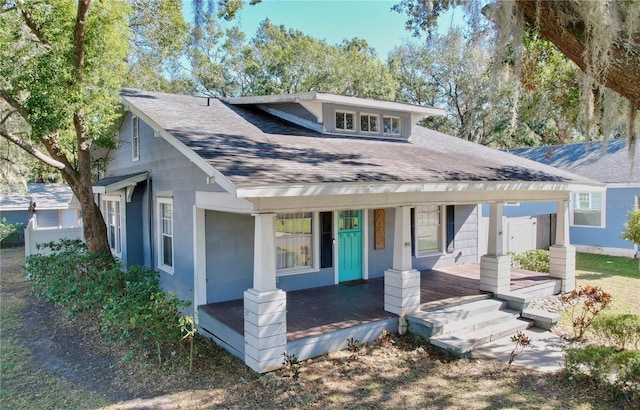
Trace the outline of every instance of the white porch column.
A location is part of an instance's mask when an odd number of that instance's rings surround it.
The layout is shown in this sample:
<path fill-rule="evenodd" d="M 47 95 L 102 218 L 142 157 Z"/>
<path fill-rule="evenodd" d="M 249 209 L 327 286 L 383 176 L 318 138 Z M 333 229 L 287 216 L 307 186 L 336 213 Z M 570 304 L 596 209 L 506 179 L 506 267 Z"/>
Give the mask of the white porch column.
<path fill-rule="evenodd" d="M 575 289 L 575 247 L 570 245 L 569 230 L 569 208 L 566 200 L 557 201 L 556 242 L 550 248 L 550 276 L 562 279 L 561 292 L 566 293 Z"/>
<path fill-rule="evenodd" d="M 275 228 L 275 214 L 255 214 L 254 245 L 254 264 L 253 287 L 244 292 L 244 315 L 245 363 L 255 371 L 261 373 L 267 372 L 282 367 L 282 355 L 286 350 L 286 292 L 276 288 Z"/>
<path fill-rule="evenodd" d="M 385 294 L 384 299 L 386 312 L 387 311 L 401 316 L 399 328 L 399 333 L 402 334 L 406 331 L 406 322 L 404 318 L 407 314 L 417 310 L 420 304 L 420 272 L 412 268 L 411 243 L 410 207 L 403 206 L 395 209 L 393 256 L 393 267 L 385 271 Z"/>
<path fill-rule="evenodd" d="M 491 292 L 495 294 L 505 293 L 510 290 L 511 257 L 504 254 L 505 249 L 504 240 L 503 203 L 490 203 L 490 209 L 488 251 L 487 255 L 482 255 L 480 263 L 480 290 Z"/>
<path fill-rule="evenodd" d="M 193 210 L 193 219 L 194 263 L 194 299 L 193 297 L 194 319 L 198 324 L 198 306 L 202 305 L 207 303 L 206 274 L 206 246 L 205 223 L 205 210 L 194 205 Z"/>

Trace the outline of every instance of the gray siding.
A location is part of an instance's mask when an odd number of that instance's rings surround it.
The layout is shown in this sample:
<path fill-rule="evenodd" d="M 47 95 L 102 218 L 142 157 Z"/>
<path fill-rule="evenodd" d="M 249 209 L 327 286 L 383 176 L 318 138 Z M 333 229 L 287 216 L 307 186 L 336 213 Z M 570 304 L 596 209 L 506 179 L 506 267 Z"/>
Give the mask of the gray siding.
<path fill-rule="evenodd" d="M 133 221 L 132 231 L 140 232 L 136 244 L 127 243 L 127 248 L 123 249 L 123 260 L 129 260 L 128 252 L 133 252 L 132 260 L 140 261 L 157 270 L 157 225 L 149 226 L 150 214 L 153 221 L 157 220 L 157 204 L 156 197 L 159 192 L 173 197 L 173 219 L 174 273 L 170 274 L 161 270 L 160 279 L 165 290 L 174 292 L 180 299 L 192 300 L 194 275 L 193 270 L 193 207 L 195 199 L 195 191 L 220 191 L 220 186 L 207 184 L 205 173 L 192 163 L 185 156 L 163 139 L 155 136 L 151 127 L 139 119 L 139 137 L 140 141 L 139 160 L 133 162 L 131 148 L 131 114 L 128 113 L 120 129 L 121 146 L 110 154 L 105 176 L 120 176 L 149 171 L 151 183 L 151 202 L 144 193 L 140 203 L 141 211 L 133 211 L 142 216 L 139 221 Z M 138 186 L 144 188 L 145 182 L 140 182 Z M 138 254 L 143 251 L 142 259 Z"/>
<path fill-rule="evenodd" d="M 386 270 L 392 267 L 393 259 L 393 246 L 395 219 L 395 208 L 385 209 L 385 249 L 375 250 L 375 243 L 374 210 L 367 210 L 368 214 L 368 248 L 369 278 L 383 277 Z"/>
<path fill-rule="evenodd" d="M 420 270 L 427 270 L 440 267 L 478 262 L 478 207 L 475 205 L 459 205 L 454 208 L 455 218 L 455 227 L 454 248 L 452 252 L 438 255 L 417 258 L 413 257 L 413 268 Z"/>
<path fill-rule="evenodd" d="M 253 286 L 254 217 L 250 215 L 236 214 L 212 211 L 205 211 L 206 256 L 207 286 L 207 302 L 212 303 L 243 298 L 243 292 Z"/>

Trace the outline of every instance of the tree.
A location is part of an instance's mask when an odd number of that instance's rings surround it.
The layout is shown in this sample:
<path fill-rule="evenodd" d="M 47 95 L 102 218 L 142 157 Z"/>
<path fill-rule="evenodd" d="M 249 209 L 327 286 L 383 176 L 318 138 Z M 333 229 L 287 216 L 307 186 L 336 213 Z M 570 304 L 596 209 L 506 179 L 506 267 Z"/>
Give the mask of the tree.
<path fill-rule="evenodd" d="M 628 216 L 628 221 L 624 225 L 625 229 L 622 233 L 622 238 L 626 240 L 632 241 L 635 245 L 640 245 L 640 208 L 636 208 L 636 209 L 630 212 Z M 639 272 L 640 270 L 640 257 L 639 259 Z"/>
<path fill-rule="evenodd" d="M 334 46 L 306 35 L 300 31 L 274 25 L 267 19 L 261 23 L 254 38 L 247 42 L 243 33 L 236 26 L 224 31 L 219 22 L 208 15 L 198 28 L 193 29 L 198 33 L 191 37 L 200 39 L 198 44 L 192 44 L 189 53 L 195 77 L 202 92 L 209 95 L 221 96 L 260 95 L 320 91 L 377 98 L 394 98 L 395 82 L 386 66 L 376 58 L 374 50 L 362 39 L 344 40 L 342 44 Z"/>
<path fill-rule="evenodd" d="M 0 135 L 42 162 L 59 170 L 79 201 L 83 215 L 84 235 L 90 252 L 110 253 L 104 221 L 92 195 L 92 163 L 91 150 L 97 146 L 112 147 L 116 146 L 114 123 L 119 116 L 119 92 L 126 67 L 124 61 L 127 51 L 129 31 L 126 21 L 131 8 L 125 3 L 113 1 L 59 0 L 49 2 L 18 0 L 4 3 L 0 16 L 0 97 L 6 105 L 0 124 Z"/>
<path fill-rule="evenodd" d="M 640 27 L 640 2 L 622 0 L 600 1 L 585 0 L 567 1 L 538 1 L 534 0 L 496 1 L 483 8 L 482 0 L 431 0 L 427 2 L 420 0 L 402 0 L 392 8 L 408 15 L 407 27 L 417 33 L 423 30 L 431 31 L 437 24 L 438 17 L 449 9 L 464 4 L 473 22 L 477 21 L 481 12 L 490 18 L 498 26 L 497 50 L 520 50 L 524 23 L 555 45 L 559 51 L 576 64 L 584 74 L 581 90 L 586 127 L 597 122 L 597 106 L 606 107 L 609 103 L 604 87 L 609 88 L 626 100 L 626 120 L 629 149 L 633 150 L 637 134 L 637 112 L 640 106 Z M 616 99 L 613 104 L 620 104 Z M 608 111 L 615 111 L 609 107 Z"/>

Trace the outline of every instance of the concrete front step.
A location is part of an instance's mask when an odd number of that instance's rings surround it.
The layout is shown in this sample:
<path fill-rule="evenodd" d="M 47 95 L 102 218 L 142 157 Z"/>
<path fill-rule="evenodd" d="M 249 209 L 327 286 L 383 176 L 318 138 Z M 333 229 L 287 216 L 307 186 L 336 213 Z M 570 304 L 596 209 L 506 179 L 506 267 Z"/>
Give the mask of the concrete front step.
<path fill-rule="evenodd" d="M 446 351 L 453 356 L 460 358 L 470 357 L 472 350 L 476 347 L 507 336 L 513 335 L 520 331 L 532 326 L 531 322 L 514 318 L 500 323 L 465 332 L 455 332 L 441 335 L 430 338 L 430 343 Z"/>
<path fill-rule="evenodd" d="M 451 306 L 429 311 L 419 311 L 412 314 L 408 315 L 407 320 L 410 332 L 417 334 L 427 339 L 438 335 L 461 331 L 470 331 L 489 326 L 513 319 L 519 317 L 519 312 L 506 309 L 506 302 L 494 299 L 488 299 L 457 306 Z"/>
<path fill-rule="evenodd" d="M 559 294 L 561 290 L 561 280 L 556 280 L 532 286 L 516 291 L 510 291 L 498 294 L 495 297 L 507 302 L 510 309 L 517 310 L 521 312 L 526 309 L 533 300 L 543 297 Z"/>

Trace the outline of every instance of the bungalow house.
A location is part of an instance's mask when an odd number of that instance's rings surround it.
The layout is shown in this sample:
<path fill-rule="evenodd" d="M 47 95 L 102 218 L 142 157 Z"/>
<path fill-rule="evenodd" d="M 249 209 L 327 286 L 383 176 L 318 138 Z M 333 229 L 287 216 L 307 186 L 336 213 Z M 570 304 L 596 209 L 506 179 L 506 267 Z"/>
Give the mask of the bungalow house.
<path fill-rule="evenodd" d="M 555 202 L 559 216 L 552 275 L 565 291 L 574 288 L 574 250 L 568 243 L 568 196 L 571 191 L 602 190 L 597 182 L 415 125 L 422 117 L 445 114 L 441 109 L 317 92 L 221 99 L 127 90 L 121 96 L 127 115 L 119 130 L 120 147 L 111 154 L 104 177 L 93 186 L 107 223 L 112 250 L 125 264 L 142 264 L 159 270 L 163 287 L 192 303 L 199 330 L 240 358 L 253 369 L 261 373 L 281 366 L 284 351 L 304 359 L 346 346 L 345 339 L 353 337 L 363 342 L 374 340 L 382 329 L 406 331 L 408 317 L 419 310 L 427 292 L 436 293 L 436 280 L 425 279 L 429 270 L 480 262 L 476 292 L 509 293 L 512 273 L 502 245 L 502 206 L 503 202 L 542 200 Z M 491 203 L 489 251 L 487 255 L 477 255 L 478 203 Z M 337 327 L 321 318 L 346 312 L 353 313 Z M 317 324 L 312 332 L 300 329 L 299 324 Z M 461 281 L 446 283 L 447 290 L 456 287 Z"/>
<path fill-rule="evenodd" d="M 25 251 L 28 256 L 34 250 L 36 243 L 55 241 L 63 231 L 65 236 L 74 238 L 81 237 L 81 231 L 82 223 L 80 207 L 69 186 L 63 183 L 26 183 L 26 193 L 13 192 L 0 194 L 0 219 L 6 219 L 7 223 L 21 224 L 30 231 L 36 230 L 40 231 L 31 237 L 35 242 L 25 244 Z M 21 229 L 18 236 L 18 243 L 25 243 L 25 235 Z"/>
<path fill-rule="evenodd" d="M 572 191 L 569 203 L 569 218 L 571 243 L 579 252 L 596 253 L 618 256 L 634 257 L 638 253 L 637 245 L 620 237 L 630 212 L 640 205 L 640 149 L 636 149 L 632 158 L 627 148 L 626 139 L 609 140 L 605 145 L 600 141 L 553 146 L 534 147 L 511 149 L 510 153 L 601 182 L 606 186 L 606 192 L 592 192 Z M 504 208 L 504 216 L 513 217 L 555 214 L 555 203 L 538 202 L 513 204 Z"/>

